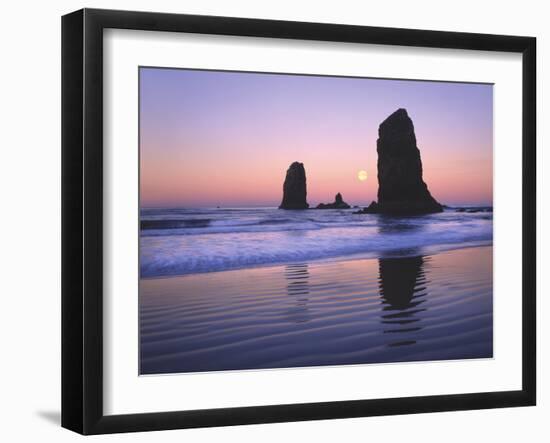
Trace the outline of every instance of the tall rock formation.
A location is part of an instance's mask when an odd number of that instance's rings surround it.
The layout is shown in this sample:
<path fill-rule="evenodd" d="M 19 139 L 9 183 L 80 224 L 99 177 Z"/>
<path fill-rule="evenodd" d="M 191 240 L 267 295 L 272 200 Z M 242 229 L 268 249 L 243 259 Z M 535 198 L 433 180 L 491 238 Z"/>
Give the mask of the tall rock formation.
<path fill-rule="evenodd" d="M 298 162 L 293 162 L 287 170 L 283 188 L 283 198 L 279 209 L 307 209 L 309 206 L 306 200 L 307 193 L 306 182 L 306 176 L 303 164 Z"/>
<path fill-rule="evenodd" d="M 362 211 L 366 213 L 376 213 L 396 215 L 415 215 L 442 212 L 443 208 L 431 195 L 426 184 L 423 180 L 422 164 L 419 150 L 417 146 L 413 123 L 405 109 L 398 109 L 379 125 L 379 137 L 377 141 L 378 165 L 378 202 L 372 202 L 370 206 Z"/>

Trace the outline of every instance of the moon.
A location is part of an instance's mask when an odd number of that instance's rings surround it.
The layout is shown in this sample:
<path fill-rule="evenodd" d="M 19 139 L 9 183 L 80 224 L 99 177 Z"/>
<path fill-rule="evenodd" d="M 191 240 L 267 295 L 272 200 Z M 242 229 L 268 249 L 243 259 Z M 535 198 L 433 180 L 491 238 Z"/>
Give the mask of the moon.
<path fill-rule="evenodd" d="M 367 172 L 364 170 L 360 170 L 357 175 L 359 181 L 363 181 L 367 180 L 368 176 Z"/>

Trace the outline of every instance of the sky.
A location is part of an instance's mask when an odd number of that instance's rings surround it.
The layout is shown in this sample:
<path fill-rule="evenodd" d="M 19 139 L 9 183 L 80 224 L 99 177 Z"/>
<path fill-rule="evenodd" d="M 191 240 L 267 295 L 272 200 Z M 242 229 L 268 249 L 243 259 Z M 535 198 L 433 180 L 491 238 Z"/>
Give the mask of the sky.
<path fill-rule="evenodd" d="M 307 180 L 307 198 L 310 206 L 332 201 L 339 191 L 347 203 L 354 205 L 365 205 L 376 199 L 378 187 L 376 142 L 380 123 L 398 108 L 405 108 L 413 122 L 423 165 L 424 179 L 431 193 L 440 203 L 450 205 L 492 205 L 493 107 L 493 85 L 440 82 L 193 70 L 141 67 L 140 72 L 140 207 L 278 206 L 282 198 L 282 187 L 288 166 L 295 161 L 304 163 Z M 367 171 L 368 179 L 360 182 L 357 174 L 362 170 Z"/>

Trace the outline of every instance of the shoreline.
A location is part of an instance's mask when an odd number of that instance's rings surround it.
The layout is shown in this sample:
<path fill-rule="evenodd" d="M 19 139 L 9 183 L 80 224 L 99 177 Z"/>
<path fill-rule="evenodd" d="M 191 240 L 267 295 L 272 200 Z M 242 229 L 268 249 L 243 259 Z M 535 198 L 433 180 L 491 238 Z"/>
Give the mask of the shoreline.
<path fill-rule="evenodd" d="M 377 252 L 367 252 L 310 259 L 306 260 L 288 261 L 265 263 L 260 263 L 256 265 L 219 270 L 209 270 L 194 272 L 175 274 L 168 274 L 153 276 L 140 276 L 138 280 L 152 280 L 174 278 L 198 275 L 212 274 L 228 272 L 234 272 L 267 268 L 276 268 L 297 263 L 317 264 L 318 263 L 335 263 L 359 260 L 372 260 L 390 258 L 402 258 L 420 256 L 432 256 L 457 250 L 493 247 L 493 240 L 488 241 L 471 242 L 467 242 L 459 244 L 451 244 L 431 245 L 413 250 L 408 249 L 388 251 L 383 253 Z"/>

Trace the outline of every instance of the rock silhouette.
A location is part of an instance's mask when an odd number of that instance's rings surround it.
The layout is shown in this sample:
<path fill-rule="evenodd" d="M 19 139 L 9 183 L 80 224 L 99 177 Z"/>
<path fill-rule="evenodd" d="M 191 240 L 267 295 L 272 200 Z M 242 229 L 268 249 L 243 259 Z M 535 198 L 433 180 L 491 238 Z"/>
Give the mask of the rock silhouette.
<path fill-rule="evenodd" d="M 406 110 L 401 108 L 396 111 L 384 120 L 379 127 L 379 137 L 377 141 L 378 165 L 378 202 L 372 202 L 369 207 L 358 212 L 365 213 L 377 213 L 395 215 L 415 215 L 442 212 L 444 208 L 431 195 L 426 184 L 423 180 L 422 164 L 419 150 L 417 146 L 413 123 Z"/>
<path fill-rule="evenodd" d="M 318 209 L 349 209 L 350 205 L 343 201 L 342 195 L 338 192 L 335 197 L 335 201 L 332 203 L 321 203 L 315 208 Z"/>
<path fill-rule="evenodd" d="M 306 198 L 307 194 L 306 179 L 305 170 L 303 164 L 298 162 L 293 162 L 288 169 L 286 173 L 286 177 L 283 186 L 283 198 L 279 209 L 305 209 L 309 208 Z"/>

